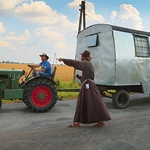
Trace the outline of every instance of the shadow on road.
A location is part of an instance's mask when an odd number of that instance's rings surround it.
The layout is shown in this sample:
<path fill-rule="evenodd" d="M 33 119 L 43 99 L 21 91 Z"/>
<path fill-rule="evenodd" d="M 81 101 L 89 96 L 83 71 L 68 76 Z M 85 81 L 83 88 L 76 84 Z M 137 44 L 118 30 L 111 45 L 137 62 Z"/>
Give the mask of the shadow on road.
<path fill-rule="evenodd" d="M 142 95 L 142 97 L 138 96 L 140 97 L 136 97 L 132 96 L 134 97 L 131 96 L 131 101 L 129 105 L 130 106 L 142 106 L 140 107 L 144 106 L 148 106 L 149 105 L 150 107 L 150 97 L 149 96 L 145 96 L 144 94 L 144 98 Z"/>
<path fill-rule="evenodd" d="M 34 113 L 29 109 L 28 109 L 24 103 L 16 103 L 12 104 L 3 104 L 1 110 L 0 108 L 0 113 L 13 113 L 17 112 L 26 113 Z"/>

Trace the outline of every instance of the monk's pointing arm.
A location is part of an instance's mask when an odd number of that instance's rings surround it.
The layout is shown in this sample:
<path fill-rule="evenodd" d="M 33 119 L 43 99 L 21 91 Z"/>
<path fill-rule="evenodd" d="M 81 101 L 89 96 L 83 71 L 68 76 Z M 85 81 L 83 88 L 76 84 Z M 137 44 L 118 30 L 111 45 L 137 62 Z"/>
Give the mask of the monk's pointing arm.
<path fill-rule="evenodd" d="M 82 61 L 80 61 L 69 59 L 63 59 L 63 61 L 66 65 L 71 66 L 78 70 L 83 70 L 84 69 L 84 65 Z"/>

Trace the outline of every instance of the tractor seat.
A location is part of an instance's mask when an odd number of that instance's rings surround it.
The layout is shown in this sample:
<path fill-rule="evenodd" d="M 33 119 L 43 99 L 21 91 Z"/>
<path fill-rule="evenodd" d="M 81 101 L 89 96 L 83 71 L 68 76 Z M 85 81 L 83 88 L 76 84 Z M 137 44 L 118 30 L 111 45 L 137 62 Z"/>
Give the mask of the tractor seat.
<path fill-rule="evenodd" d="M 51 67 L 51 79 L 53 79 L 54 80 L 56 72 L 56 66 L 52 66 L 54 67 Z"/>

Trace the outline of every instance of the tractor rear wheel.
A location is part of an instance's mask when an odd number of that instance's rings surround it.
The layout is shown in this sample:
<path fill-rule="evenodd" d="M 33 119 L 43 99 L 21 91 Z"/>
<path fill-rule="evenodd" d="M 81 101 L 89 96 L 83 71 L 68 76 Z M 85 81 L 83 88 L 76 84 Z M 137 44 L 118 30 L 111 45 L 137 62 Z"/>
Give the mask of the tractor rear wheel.
<path fill-rule="evenodd" d="M 48 81 L 43 79 L 38 79 L 40 80 L 32 81 L 28 84 L 27 85 L 24 91 L 24 101 L 28 108 L 32 109 L 35 112 L 44 112 L 48 111 L 53 108 L 57 101 L 57 92 L 54 86 L 51 82 Z"/>
<path fill-rule="evenodd" d="M 0 109 L 2 105 L 2 100 L 0 96 Z"/>

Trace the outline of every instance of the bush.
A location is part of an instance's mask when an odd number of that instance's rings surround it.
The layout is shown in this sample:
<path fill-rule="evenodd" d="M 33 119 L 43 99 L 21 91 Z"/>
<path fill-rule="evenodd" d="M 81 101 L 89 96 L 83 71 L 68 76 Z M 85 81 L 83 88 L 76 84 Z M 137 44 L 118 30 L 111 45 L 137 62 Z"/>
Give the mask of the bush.
<path fill-rule="evenodd" d="M 80 89 L 81 85 L 82 84 L 72 81 L 60 81 L 57 79 L 54 81 L 57 83 L 59 83 L 56 88 L 58 89 L 56 90 L 63 89 Z M 61 97 L 63 97 L 65 99 L 76 99 L 78 95 L 78 92 L 58 92 L 58 96 Z"/>
<path fill-rule="evenodd" d="M 60 81 L 58 85 L 57 84 L 57 89 L 76 89 L 80 88 L 80 84 L 76 82 L 72 81 Z M 58 82 L 57 80 L 56 83 Z"/>

